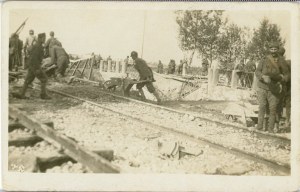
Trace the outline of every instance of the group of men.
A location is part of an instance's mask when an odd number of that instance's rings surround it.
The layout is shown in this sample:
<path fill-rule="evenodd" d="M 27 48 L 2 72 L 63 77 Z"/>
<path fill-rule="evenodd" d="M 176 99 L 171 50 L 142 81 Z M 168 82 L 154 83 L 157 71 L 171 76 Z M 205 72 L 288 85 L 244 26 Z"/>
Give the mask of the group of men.
<path fill-rule="evenodd" d="M 241 60 L 239 64 L 235 66 L 234 70 L 235 70 L 238 76 L 239 81 L 241 86 L 244 87 L 251 88 L 252 86 L 253 81 L 254 77 L 254 73 L 256 69 L 256 65 L 252 58 L 250 58 L 250 59 L 245 65 L 244 60 Z"/>
<path fill-rule="evenodd" d="M 24 69 L 27 69 L 27 72 L 23 86 L 20 93 L 15 96 L 21 99 L 25 99 L 26 98 L 25 94 L 28 87 L 33 81 L 37 77 L 41 82 L 41 93 L 40 97 L 43 99 L 52 99 L 48 95 L 46 91 L 46 85 L 48 77 L 46 73 L 48 67 L 55 66 L 51 69 L 55 69 L 54 74 L 55 78 L 59 79 L 63 77 L 66 69 L 69 62 L 69 56 L 66 52 L 62 46 L 61 42 L 57 40 L 54 36 L 54 32 L 52 30 L 50 33 L 50 38 L 46 41 L 46 33 L 41 33 L 36 37 L 33 30 L 30 30 L 24 46 L 25 59 L 24 65 Z"/>
<path fill-rule="evenodd" d="M 266 130 L 271 133 L 277 132 L 279 129 L 280 120 L 282 116 L 284 104 L 286 108 L 286 117 L 285 128 L 290 129 L 290 121 L 291 99 L 291 64 L 285 60 L 284 55 L 285 51 L 283 47 L 279 47 L 279 43 L 273 42 L 269 46 L 269 53 L 258 65 L 255 74 L 258 80 L 257 83 L 258 88 L 257 92 L 259 104 L 259 108 L 257 130 Z"/>
<path fill-rule="evenodd" d="M 167 72 L 167 74 L 175 74 L 176 70 L 176 65 L 175 60 L 171 59 L 168 65 Z M 162 62 L 159 59 L 159 62 L 157 66 L 157 73 L 161 73 L 160 74 L 164 73 L 164 70 Z M 183 74 L 182 73 L 184 62 L 183 60 L 180 60 L 180 63 L 177 68 L 177 74 L 179 75 Z"/>

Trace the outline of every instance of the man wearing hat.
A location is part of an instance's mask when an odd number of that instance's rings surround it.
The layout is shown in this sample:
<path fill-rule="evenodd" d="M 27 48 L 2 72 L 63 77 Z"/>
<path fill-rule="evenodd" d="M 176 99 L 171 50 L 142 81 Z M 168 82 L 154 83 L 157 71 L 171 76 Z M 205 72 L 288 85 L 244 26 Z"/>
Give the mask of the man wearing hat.
<path fill-rule="evenodd" d="M 18 97 L 22 99 L 26 99 L 25 94 L 29 84 L 32 83 L 36 76 L 41 82 L 41 93 L 40 97 L 43 99 L 52 99 L 47 95 L 46 90 L 47 77 L 46 75 L 42 69 L 41 66 L 44 55 L 43 47 L 42 45 L 45 41 L 46 37 L 45 33 L 40 33 L 42 34 L 38 34 L 38 38 L 37 42 L 32 48 L 28 64 L 28 70 L 24 83 L 23 87 L 19 96 Z"/>
<path fill-rule="evenodd" d="M 24 65 L 24 69 L 27 69 L 28 65 L 28 61 L 30 56 L 30 53 L 34 44 L 37 42 L 37 38 L 34 34 L 34 32 L 31 28 L 31 30 L 29 30 L 29 36 L 26 38 L 24 46 L 25 60 Z"/>
<path fill-rule="evenodd" d="M 50 38 L 46 41 L 45 46 L 45 55 L 46 57 L 50 56 L 51 58 L 51 55 L 50 55 L 52 51 L 50 51 L 53 46 L 57 45 L 59 46 L 61 44 L 60 41 L 59 41 L 54 37 L 54 33 L 52 30 L 50 33 Z"/>
<path fill-rule="evenodd" d="M 132 51 L 131 54 L 131 56 L 134 61 L 134 68 L 138 71 L 140 78 L 140 80 L 149 80 L 149 82 L 145 82 L 137 84 L 136 86 L 143 99 L 145 99 L 145 97 L 144 93 L 142 89 L 145 85 L 146 86 L 149 92 L 153 94 L 156 98 L 157 99 L 157 103 L 160 104 L 161 100 L 157 92 L 154 87 L 152 82 L 154 81 L 153 74 L 151 68 L 149 67 L 148 66 L 144 60 L 140 58 L 138 58 L 138 54 L 136 51 Z"/>
<path fill-rule="evenodd" d="M 278 124 L 282 115 L 284 104 L 286 108 L 286 128 L 289 129 L 290 124 L 290 118 L 291 100 L 291 69 L 290 62 L 286 61 L 284 54 L 285 54 L 285 50 L 284 47 L 280 47 L 278 53 L 282 60 L 284 65 L 282 66 L 283 70 L 287 71 L 287 73 L 284 77 L 282 82 L 281 83 L 283 88 L 280 96 L 280 100 L 277 108 L 277 112 Z"/>
<path fill-rule="evenodd" d="M 274 127 L 276 119 L 276 115 L 277 107 L 279 100 L 280 94 L 282 90 L 281 82 L 284 78 L 287 73 L 283 67 L 284 63 L 278 53 L 279 47 L 278 43 L 274 42 L 269 44 L 269 48 L 270 54 L 265 57 L 258 65 L 257 70 L 256 68 L 255 74 L 258 80 L 257 84 L 258 86 L 258 90 L 257 92 L 259 104 L 258 123 L 257 126 L 258 131 L 263 129 L 263 123 L 267 108 L 268 106 L 269 111 L 269 115 L 268 130 L 270 133 L 274 133 Z"/>

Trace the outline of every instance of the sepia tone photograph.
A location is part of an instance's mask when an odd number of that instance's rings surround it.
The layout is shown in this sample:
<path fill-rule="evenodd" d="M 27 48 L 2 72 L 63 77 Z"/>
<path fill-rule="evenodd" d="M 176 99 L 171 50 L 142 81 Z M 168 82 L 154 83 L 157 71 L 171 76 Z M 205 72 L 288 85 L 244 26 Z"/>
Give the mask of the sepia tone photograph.
<path fill-rule="evenodd" d="M 296 112 L 299 87 L 292 88 L 297 68 L 295 38 L 300 34 L 292 33 L 299 25 L 299 19 L 294 21 L 295 10 L 292 3 L 275 6 L 267 4 L 260 9 L 241 5 L 231 9 L 227 6 L 201 6 L 199 2 L 192 6 L 179 3 L 170 6 L 166 3 L 146 3 L 68 2 L 60 3 L 40 2 L 31 7 L 35 3 L 25 2 L 18 5 L 7 2 L 4 7 L 5 13 L 2 38 L 5 49 L 2 53 L 2 85 L 7 94 L 2 94 L 2 107 L 7 113 L 2 113 L 2 134 L 2 147 L 5 158 L 3 171 L 21 178 L 28 173 L 34 177 L 75 175 L 80 176 L 111 175 L 142 175 L 225 176 L 238 177 L 289 178 L 296 175 L 293 166 L 299 168 L 299 130 L 294 130 L 298 124 Z"/>

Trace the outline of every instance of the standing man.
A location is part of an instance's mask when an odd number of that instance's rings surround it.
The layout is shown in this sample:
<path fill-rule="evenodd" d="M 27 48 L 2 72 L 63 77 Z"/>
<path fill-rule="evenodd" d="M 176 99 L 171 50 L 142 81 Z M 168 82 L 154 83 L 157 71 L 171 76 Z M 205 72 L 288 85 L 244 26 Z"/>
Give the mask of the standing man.
<path fill-rule="evenodd" d="M 30 53 L 34 44 L 37 42 L 37 38 L 34 34 L 34 32 L 31 28 L 31 30 L 29 30 L 29 35 L 26 39 L 24 46 L 24 52 L 25 56 L 24 69 L 27 69 L 28 65 L 28 61 L 30 56 Z"/>
<path fill-rule="evenodd" d="M 203 58 L 202 62 L 201 66 L 202 65 L 201 73 L 203 73 L 200 75 L 204 76 L 207 76 L 208 74 L 208 68 L 209 64 L 207 58 Z"/>
<path fill-rule="evenodd" d="M 151 68 L 149 67 L 148 66 L 144 60 L 140 58 L 138 58 L 138 54 L 136 51 L 132 51 L 131 54 L 131 56 L 134 61 L 134 68 L 138 71 L 140 78 L 140 80 L 149 80 L 149 82 L 140 83 L 136 86 L 143 99 L 146 99 L 143 91 L 142 88 L 146 85 L 147 88 L 149 92 L 153 94 L 156 98 L 157 99 L 157 103 L 160 104 L 161 102 L 161 100 L 157 92 L 154 87 L 152 82 L 154 82 L 153 74 Z"/>
<path fill-rule="evenodd" d="M 157 73 L 162 74 L 163 72 L 163 65 L 161 61 L 160 59 L 157 67 Z"/>
<path fill-rule="evenodd" d="M 171 59 L 169 64 L 168 67 L 168 74 L 174 74 L 175 72 L 176 67 L 175 60 L 173 60 Z"/>
<path fill-rule="evenodd" d="M 269 44 L 270 54 L 265 57 L 258 65 L 257 70 L 256 68 L 255 74 L 258 80 L 258 94 L 259 108 L 258 119 L 257 130 L 263 130 L 263 124 L 267 106 L 268 106 L 270 115 L 269 113 L 268 131 L 273 134 L 276 117 L 276 113 L 277 107 L 279 100 L 279 96 L 281 91 L 281 87 L 280 82 L 284 77 L 286 73 L 282 67 L 283 63 L 278 54 L 279 47 L 278 43 L 273 43 Z"/>
<path fill-rule="evenodd" d="M 244 60 L 242 59 L 239 64 L 235 67 L 235 70 L 238 72 L 236 72 L 238 76 L 240 84 L 242 87 L 245 87 L 245 67 Z"/>
<path fill-rule="evenodd" d="M 22 64 L 22 53 L 23 41 L 20 40 L 18 34 L 13 34 L 9 40 L 9 69 L 11 72 L 14 68 L 15 71 L 18 71 L 19 66 L 23 65 Z"/>
<path fill-rule="evenodd" d="M 279 130 L 279 124 L 282 116 L 284 104 L 286 107 L 286 126 L 287 130 L 289 128 L 290 118 L 291 99 L 291 84 L 290 82 L 291 78 L 290 63 L 287 61 L 286 60 L 284 55 L 285 53 L 285 49 L 282 47 L 280 47 L 278 52 L 281 60 L 284 65 L 282 66 L 283 70 L 283 71 L 287 71 L 287 74 L 286 74 L 281 82 L 282 87 L 282 91 L 279 98 L 279 103 L 277 107 L 277 122 L 278 128 Z"/>
<path fill-rule="evenodd" d="M 57 68 L 55 72 L 56 78 L 60 79 L 65 76 L 65 71 L 67 67 L 70 62 L 69 61 L 69 56 L 66 52 L 64 48 L 63 48 L 61 44 L 57 45 L 55 45 L 51 48 L 50 53 L 51 57 L 51 61 L 50 66 L 54 64 L 58 65 L 57 66 Z"/>
<path fill-rule="evenodd" d="M 41 44 L 45 43 L 46 36 L 45 33 L 40 33 L 42 34 L 38 34 L 38 38 L 37 43 L 33 45 L 28 64 L 28 70 L 24 83 L 23 87 L 19 96 L 17 96 L 21 99 L 26 99 L 25 94 L 29 84 L 32 83 L 36 76 L 41 82 L 41 93 L 40 97 L 43 99 L 52 99 L 47 95 L 46 90 L 47 76 L 41 68 L 42 62 L 44 56 L 43 45 Z"/>
<path fill-rule="evenodd" d="M 50 49 L 55 45 L 57 45 L 62 44 L 54 37 L 54 33 L 52 30 L 50 33 L 50 38 L 46 41 L 45 46 L 45 57 L 49 57 L 49 56 L 51 57 L 50 53 Z"/>
<path fill-rule="evenodd" d="M 254 77 L 254 73 L 256 69 L 256 67 L 253 57 L 251 57 L 249 61 L 246 63 L 245 67 L 245 71 L 247 75 L 248 79 L 247 77 L 246 86 L 249 88 L 251 88 L 253 83 Z"/>
<path fill-rule="evenodd" d="M 180 63 L 179 63 L 177 71 L 178 75 L 182 75 L 183 65 L 183 60 L 180 60 Z"/>

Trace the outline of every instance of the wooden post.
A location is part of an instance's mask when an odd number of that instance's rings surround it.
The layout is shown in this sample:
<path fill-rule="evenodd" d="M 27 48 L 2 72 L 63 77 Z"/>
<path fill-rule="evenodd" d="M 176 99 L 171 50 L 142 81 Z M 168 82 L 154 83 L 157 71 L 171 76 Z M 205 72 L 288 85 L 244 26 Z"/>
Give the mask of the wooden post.
<path fill-rule="evenodd" d="M 112 62 L 113 61 L 109 60 L 107 62 L 107 72 L 111 72 L 112 70 Z"/>
<path fill-rule="evenodd" d="M 102 71 L 103 73 L 104 68 L 104 64 L 103 60 L 100 60 L 100 70 L 99 68 L 101 74 Z"/>
<path fill-rule="evenodd" d="M 213 88 L 212 84 L 213 76 L 213 69 L 212 68 L 208 68 L 208 94 L 210 95 L 212 92 Z"/>
<path fill-rule="evenodd" d="M 118 73 L 120 73 L 120 61 L 116 61 L 116 68 L 115 72 Z"/>
<path fill-rule="evenodd" d="M 182 76 L 186 76 L 186 69 L 187 65 L 184 61 L 182 71 Z"/>
<path fill-rule="evenodd" d="M 252 86 L 252 90 L 257 90 L 258 86 L 257 88 L 257 81 L 258 81 L 256 76 L 254 72 Z"/>
<path fill-rule="evenodd" d="M 125 74 L 127 70 L 127 63 L 123 61 L 121 61 L 122 67 L 122 73 Z"/>
<path fill-rule="evenodd" d="M 219 69 L 214 68 L 213 70 L 212 85 L 214 89 L 215 85 L 216 87 L 219 81 Z"/>
<path fill-rule="evenodd" d="M 232 71 L 231 87 L 232 88 L 237 88 L 238 82 L 238 78 L 237 71 L 235 70 Z"/>

